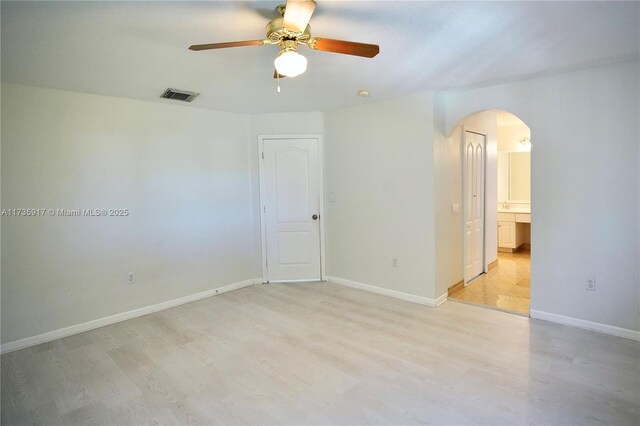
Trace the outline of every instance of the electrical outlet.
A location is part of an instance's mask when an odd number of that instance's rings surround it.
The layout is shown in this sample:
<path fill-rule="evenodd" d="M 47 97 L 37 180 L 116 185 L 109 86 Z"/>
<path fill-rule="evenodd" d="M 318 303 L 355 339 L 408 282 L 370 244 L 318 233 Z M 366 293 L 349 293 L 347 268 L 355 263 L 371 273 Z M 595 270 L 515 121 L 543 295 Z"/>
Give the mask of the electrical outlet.
<path fill-rule="evenodd" d="M 393 257 L 392 260 L 392 267 L 397 267 L 399 266 L 398 262 L 398 258 L 397 257 Z"/>
<path fill-rule="evenodd" d="M 595 291 L 596 289 L 596 279 L 594 278 L 587 278 L 585 284 L 585 289 L 591 291 Z"/>
<path fill-rule="evenodd" d="M 135 274 L 133 272 L 129 272 L 131 273 L 128 273 L 128 284 L 134 284 L 135 282 Z"/>

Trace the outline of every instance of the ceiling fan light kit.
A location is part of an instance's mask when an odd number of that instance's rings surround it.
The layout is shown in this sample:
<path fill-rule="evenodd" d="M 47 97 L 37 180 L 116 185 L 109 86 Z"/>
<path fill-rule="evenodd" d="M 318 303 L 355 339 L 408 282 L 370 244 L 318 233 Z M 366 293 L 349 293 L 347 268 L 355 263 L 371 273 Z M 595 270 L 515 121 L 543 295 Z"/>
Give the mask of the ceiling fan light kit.
<path fill-rule="evenodd" d="M 235 47 L 264 45 L 269 44 L 279 46 L 281 49 L 274 62 L 276 70 L 273 78 L 286 77 L 295 77 L 305 72 L 307 67 L 307 59 L 296 51 L 301 43 L 314 50 L 324 51 L 363 57 L 372 58 L 380 52 L 378 45 L 312 37 L 310 30 L 309 22 L 317 3 L 312 0 L 288 0 L 286 4 L 277 6 L 276 10 L 284 16 L 272 20 L 266 25 L 267 35 L 265 40 L 255 40 L 232 42 L 203 44 L 190 46 L 189 50 L 196 51 Z"/>
<path fill-rule="evenodd" d="M 296 51 L 297 46 L 294 41 L 284 41 L 284 46 L 274 61 L 276 72 L 282 76 L 291 77 L 295 77 L 305 72 L 307 67 L 307 59 Z"/>

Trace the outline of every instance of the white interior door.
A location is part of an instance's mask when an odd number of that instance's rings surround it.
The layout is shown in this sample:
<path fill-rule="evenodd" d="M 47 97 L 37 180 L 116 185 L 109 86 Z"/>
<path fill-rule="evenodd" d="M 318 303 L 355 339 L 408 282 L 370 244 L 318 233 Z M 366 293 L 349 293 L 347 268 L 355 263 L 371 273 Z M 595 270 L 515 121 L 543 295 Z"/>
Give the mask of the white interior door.
<path fill-rule="evenodd" d="M 473 132 L 465 131 L 463 158 L 464 206 L 464 279 L 467 283 L 484 272 L 484 221 L 485 199 L 485 136 Z"/>
<path fill-rule="evenodd" d="M 318 139 L 263 139 L 263 172 L 262 176 L 263 212 L 265 229 L 267 281 L 284 281 L 321 280 L 320 220 L 319 161 Z"/>

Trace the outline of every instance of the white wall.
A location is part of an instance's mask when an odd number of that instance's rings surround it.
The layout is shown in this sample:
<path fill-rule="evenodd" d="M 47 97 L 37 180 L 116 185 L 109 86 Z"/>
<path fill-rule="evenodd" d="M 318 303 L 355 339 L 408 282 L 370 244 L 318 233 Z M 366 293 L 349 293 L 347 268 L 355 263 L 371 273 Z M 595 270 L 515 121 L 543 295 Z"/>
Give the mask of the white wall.
<path fill-rule="evenodd" d="M 361 106 L 328 111 L 325 116 L 326 127 L 325 164 L 326 173 L 325 200 L 327 218 L 328 275 L 429 298 L 434 298 L 435 256 L 433 193 L 433 100 L 431 94 L 425 93 L 385 101 L 367 103 Z M 399 267 L 392 267 L 393 256 L 398 258 Z M 329 201 L 333 192 L 336 201 Z"/>
<path fill-rule="evenodd" d="M 434 149 L 436 177 L 435 193 L 436 197 L 435 207 L 437 248 L 436 253 L 436 295 L 439 296 L 447 293 L 448 288 L 463 279 L 462 186 L 462 125 L 469 130 L 486 135 L 486 158 L 485 229 L 485 264 L 492 263 L 497 257 L 497 115 L 493 112 L 483 112 L 471 115 L 460 122 L 450 135 L 443 128 L 444 122 L 442 118 L 443 108 L 442 97 L 439 93 L 436 103 L 438 107 L 435 131 Z M 451 210 L 454 204 L 459 205 L 459 212 L 455 213 Z"/>
<path fill-rule="evenodd" d="M 253 215 L 252 222 L 254 241 L 254 249 L 257 265 L 253 265 L 261 272 L 256 276 L 262 276 L 261 262 L 262 258 L 260 210 L 259 162 L 258 143 L 258 136 L 263 135 L 308 134 L 324 134 L 324 115 L 321 111 L 293 113 L 279 113 L 251 115 L 248 135 L 249 151 L 251 168 L 252 194 L 251 202 Z"/>
<path fill-rule="evenodd" d="M 531 309 L 634 330 L 640 330 L 639 299 L 640 274 L 638 261 L 640 254 L 640 185 L 638 173 L 640 166 L 640 99 L 640 64 L 634 61 L 508 84 L 442 94 L 444 132 L 452 130 L 461 119 L 477 111 L 496 109 L 512 112 L 530 127 L 532 135 L 532 212 L 531 240 L 532 248 Z M 596 277 L 598 289 L 594 292 L 585 290 L 585 277 Z M 448 250 L 448 242 L 439 240 L 437 250 Z"/>
<path fill-rule="evenodd" d="M 502 126 L 498 125 L 497 130 L 498 151 L 501 152 L 507 151 L 508 152 L 519 152 L 529 150 L 520 142 L 524 137 L 531 139 L 531 132 L 528 126 L 523 124 L 521 125 L 514 125 Z"/>
<path fill-rule="evenodd" d="M 259 261 L 255 260 L 248 135 L 249 121 L 247 116 L 186 107 L 4 84 L 2 88 L 2 208 L 129 208 L 129 217 L 2 217 L 2 343 L 8 342 L 245 280 L 259 276 Z M 127 272 L 136 273 L 136 284 L 127 284 Z"/>
<path fill-rule="evenodd" d="M 531 127 L 533 138 L 532 163 L 532 309 L 638 330 L 640 282 L 640 194 L 639 63 L 632 62 L 490 87 L 437 94 L 424 93 L 321 113 L 272 114 L 245 116 L 192 108 L 2 84 L 2 207 L 75 208 L 130 208 L 129 218 L 2 218 L 2 342 L 10 341 L 259 276 L 260 252 L 257 134 L 325 133 L 325 160 L 328 275 L 434 299 L 462 277 L 461 218 L 451 214 L 451 204 L 461 204 L 460 148 L 451 132 L 466 117 L 478 111 L 497 109 L 513 112 Z M 585 277 L 597 278 L 597 292 L 584 291 Z M 132 271 L 138 276 L 136 285 L 126 285 L 126 273 Z M 400 260 L 397 269 L 390 265 L 394 256 Z"/>

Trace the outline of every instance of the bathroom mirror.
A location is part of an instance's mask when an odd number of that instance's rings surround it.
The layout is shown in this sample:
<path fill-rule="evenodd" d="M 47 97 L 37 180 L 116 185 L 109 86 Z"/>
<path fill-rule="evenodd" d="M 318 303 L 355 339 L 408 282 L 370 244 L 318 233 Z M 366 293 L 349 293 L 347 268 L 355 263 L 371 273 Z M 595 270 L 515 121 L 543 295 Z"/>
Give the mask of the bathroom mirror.
<path fill-rule="evenodd" d="M 498 202 L 530 202 L 531 172 L 531 161 L 530 152 L 498 152 Z"/>

